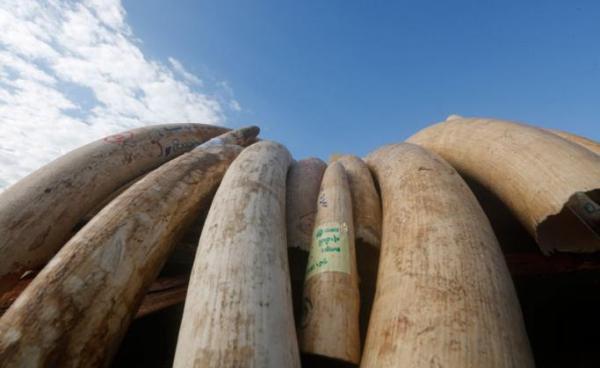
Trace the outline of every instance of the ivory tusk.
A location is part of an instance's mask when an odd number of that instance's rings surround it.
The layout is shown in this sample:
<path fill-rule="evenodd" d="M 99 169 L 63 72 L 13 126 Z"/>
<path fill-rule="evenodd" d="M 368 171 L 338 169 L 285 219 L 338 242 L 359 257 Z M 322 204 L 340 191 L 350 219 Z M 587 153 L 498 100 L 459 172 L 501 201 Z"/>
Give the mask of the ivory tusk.
<path fill-rule="evenodd" d="M 327 167 L 323 176 L 319 197 L 310 253 L 306 272 L 303 296 L 303 314 L 300 332 L 300 348 L 302 352 L 355 364 L 360 362 L 359 311 L 359 296 L 352 210 L 352 199 L 346 174 L 341 163 L 334 162 Z"/>
<path fill-rule="evenodd" d="M 347 175 L 352 197 L 352 209 L 355 232 L 358 274 L 360 279 L 359 283 L 361 304 L 360 309 L 360 338 L 364 343 L 375 291 L 380 249 L 381 233 L 381 207 L 380 198 L 370 171 L 362 159 L 351 155 L 338 156 L 336 160 L 342 164 Z"/>
<path fill-rule="evenodd" d="M 0 319 L 0 366 L 59 366 L 64 367 L 79 366 L 94 367 L 108 364 L 148 288 L 157 275 L 181 233 L 199 211 L 210 202 L 213 191 L 218 185 L 230 163 L 242 149 L 232 144 L 216 146 L 201 146 L 161 166 L 121 194 L 99 213 L 60 250 L 11 306 Z"/>
<path fill-rule="evenodd" d="M 293 302 L 296 325 L 299 327 L 302 309 L 302 290 L 311 241 L 312 234 L 317 208 L 317 200 L 323 174 L 327 165 L 321 160 L 317 158 L 308 158 L 291 163 L 287 174 L 286 195 L 286 215 L 287 233 L 288 253 Z"/>
<path fill-rule="evenodd" d="M 291 159 L 289 153 L 281 144 L 261 140 L 243 151 L 227 172 L 214 198 L 202 231 L 190 279 L 173 367 L 299 367 L 300 363 L 293 317 L 285 229 L 285 191 L 286 175 Z"/>
<path fill-rule="evenodd" d="M 571 252 L 591 252 L 600 250 L 600 239 L 565 206 L 576 193 L 583 193 L 596 200 L 600 195 L 600 156 L 583 147 L 542 129 L 510 122 L 490 119 L 466 118 L 436 124 L 421 131 L 407 141 L 418 144 L 439 154 L 464 175 L 475 180 L 491 191 L 507 205 L 535 239 L 543 253 L 548 254 L 555 250 Z"/>
<path fill-rule="evenodd" d="M 571 142 L 578 144 L 595 153 L 600 155 L 600 143 L 591 139 L 581 136 L 573 134 L 568 132 L 550 129 L 546 129 L 554 134 L 559 136 Z"/>
<path fill-rule="evenodd" d="M 411 367 L 533 367 L 534 365 L 516 293 L 499 246 L 488 221 L 471 191 L 453 168 L 436 155 L 414 144 L 397 144 L 384 147 L 370 154 L 366 160 L 380 186 L 383 208 L 383 229 L 380 262 L 375 299 L 360 367 L 382 368 L 402 366 Z"/>
<path fill-rule="evenodd" d="M 259 134 L 259 128 L 255 126 L 249 126 L 223 134 L 219 136 L 210 139 L 202 144 L 206 147 L 210 145 L 226 144 L 241 145 L 245 146 L 254 142 L 254 138 Z M 111 201 L 124 191 L 148 174 L 142 174 L 126 183 L 120 187 L 104 199 L 84 216 L 82 222 L 86 223 Z"/>
<path fill-rule="evenodd" d="M 85 215 L 117 189 L 133 179 L 188 151 L 208 139 L 225 132 L 225 128 L 200 124 L 170 124 L 140 128 L 107 137 L 74 150 L 32 173 L 0 194 L 0 283 L 0 293 L 10 288 L 25 271 L 42 267 L 81 226 L 77 226 Z"/>
<path fill-rule="evenodd" d="M 351 155 L 343 155 L 336 158 L 336 161 L 341 163 L 346 172 L 352 196 L 353 217 L 355 230 L 355 238 L 373 247 L 379 248 L 381 235 L 381 208 L 380 199 L 371 174 L 366 164 L 358 157 Z"/>

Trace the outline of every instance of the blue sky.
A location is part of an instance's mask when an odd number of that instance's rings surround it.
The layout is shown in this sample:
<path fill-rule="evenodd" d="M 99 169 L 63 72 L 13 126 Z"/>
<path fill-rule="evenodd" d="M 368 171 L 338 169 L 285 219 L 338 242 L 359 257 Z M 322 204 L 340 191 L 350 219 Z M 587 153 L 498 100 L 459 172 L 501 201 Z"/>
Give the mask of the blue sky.
<path fill-rule="evenodd" d="M 333 152 L 348 152 L 363 155 L 382 144 L 403 140 L 426 125 L 443 119 L 450 114 L 504 118 L 565 130 L 600 139 L 600 3 L 596 1 L 231 1 L 126 1 L 124 5 L 131 25 L 146 51 L 158 59 L 175 54 L 190 70 L 228 81 L 243 109 L 227 117 L 234 126 L 258 122 L 263 128 L 263 136 L 285 143 L 297 158 L 314 155 L 326 158 Z"/>
<path fill-rule="evenodd" d="M 263 137 L 284 143 L 297 159 L 314 155 L 326 159 L 333 153 L 352 153 L 362 156 L 381 145 L 401 141 L 425 126 L 445 119 L 449 114 L 503 118 L 568 131 L 600 140 L 600 1 L 289 1 L 46 0 L 0 0 L 0 190 L 64 153 L 106 135 L 152 123 L 177 122 L 204 122 L 235 127 L 252 124 L 261 125 Z"/>

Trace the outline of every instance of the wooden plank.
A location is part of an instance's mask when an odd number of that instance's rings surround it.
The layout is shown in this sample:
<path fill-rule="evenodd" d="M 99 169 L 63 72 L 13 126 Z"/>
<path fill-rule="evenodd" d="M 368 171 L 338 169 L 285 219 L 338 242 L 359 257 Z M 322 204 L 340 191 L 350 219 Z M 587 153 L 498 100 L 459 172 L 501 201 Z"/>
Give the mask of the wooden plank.
<path fill-rule="evenodd" d="M 517 253 L 509 253 L 505 254 L 506 262 L 512 276 L 517 277 L 558 275 L 579 272 L 596 272 L 600 271 L 600 254 L 574 254 L 558 253 L 548 256 L 546 256 L 539 252 L 521 252 Z"/>

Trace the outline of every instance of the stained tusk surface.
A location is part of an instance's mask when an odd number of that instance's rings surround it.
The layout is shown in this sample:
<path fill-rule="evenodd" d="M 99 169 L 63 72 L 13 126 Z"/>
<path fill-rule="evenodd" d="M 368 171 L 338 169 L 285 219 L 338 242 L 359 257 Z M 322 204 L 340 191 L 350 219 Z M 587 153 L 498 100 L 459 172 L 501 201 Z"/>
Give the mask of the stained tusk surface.
<path fill-rule="evenodd" d="M 317 208 L 317 201 L 322 178 L 327 165 L 321 160 L 317 158 L 307 158 L 292 163 L 287 174 L 286 193 L 286 215 L 287 233 L 288 253 L 294 310 L 294 315 L 297 327 L 299 327 L 302 309 L 302 297 L 304 278 Z"/>
<path fill-rule="evenodd" d="M 599 155 L 600 155 L 600 143 L 591 139 L 571 133 L 559 130 L 547 129 L 549 131 L 554 134 L 559 136 L 567 140 L 582 146 L 591 151 Z"/>
<path fill-rule="evenodd" d="M 357 260 L 361 303 L 360 310 L 360 330 L 361 341 L 364 341 L 375 292 L 378 265 L 379 261 L 381 234 L 381 208 L 380 197 L 378 193 L 371 173 L 363 160 L 353 155 L 342 155 L 337 157 L 336 161 L 342 164 L 346 172 L 352 196 L 352 209 L 355 232 Z"/>
<path fill-rule="evenodd" d="M 190 279 L 173 367 L 299 367 L 300 363 L 293 316 L 288 266 L 285 221 L 285 197 L 286 175 L 291 159 L 289 152 L 282 145 L 267 141 L 259 141 L 243 151 L 227 172 L 215 196 L 202 231 Z"/>
<path fill-rule="evenodd" d="M 306 273 L 303 294 L 303 313 L 300 331 L 300 348 L 302 352 L 358 365 L 360 358 L 359 313 L 360 303 L 352 211 L 352 199 L 346 174 L 341 163 L 333 162 L 327 168 L 323 176 L 319 197 L 310 253 Z"/>
<path fill-rule="evenodd" d="M 464 118 L 440 123 L 427 128 L 410 137 L 407 142 L 416 143 L 439 154 L 463 175 L 476 181 L 492 192 L 505 203 L 536 240 L 541 250 L 547 255 L 555 250 L 570 252 L 591 252 L 600 250 L 600 239 L 567 208 L 566 204 L 578 193 L 582 193 L 597 201 L 600 196 L 600 156 L 583 147 L 542 129 L 516 123 L 492 119 Z"/>
<path fill-rule="evenodd" d="M 386 146 L 370 154 L 366 160 L 380 186 L 383 208 L 383 229 L 377 289 L 360 367 L 388 368 L 400 365 L 408 367 L 439 366 L 460 368 L 465 367 L 533 367 L 534 365 L 516 293 L 499 246 L 488 221 L 471 191 L 455 170 L 440 157 L 418 146 L 406 143 Z"/>
<path fill-rule="evenodd" d="M 220 127 L 200 124 L 167 124 L 140 128 L 109 136 L 74 150 L 37 170 L 0 194 L 0 280 L 0 293 L 11 287 L 25 271 L 42 267 L 69 239 L 79 228 L 84 217 L 112 193 L 133 179 L 188 151 L 207 140 L 228 130 Z"/>
<path fill-rule="evenodd" d="M 126 190 L 101 211 L 58 252 L 0 319 L 0 366 L 27 366 L 94 367 L 108 364 L 150 284 L 154 280 L 182 232 L 204 206 L 208 206 L 214 192 L 229 165 L 242 149 L 235 145 L 211 145 L 197 148 L 163 165 Z"/>

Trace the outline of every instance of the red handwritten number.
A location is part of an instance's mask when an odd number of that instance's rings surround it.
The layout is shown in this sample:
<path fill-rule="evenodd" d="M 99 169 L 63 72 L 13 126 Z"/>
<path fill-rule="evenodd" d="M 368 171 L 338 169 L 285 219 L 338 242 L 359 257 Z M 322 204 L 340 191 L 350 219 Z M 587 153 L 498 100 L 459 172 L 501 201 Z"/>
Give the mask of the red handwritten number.
<path fill-rule="evenodd" d="M 117 134 L 110 136 L 104 138 L 104 141 L 108 143 L 121 144 L 122 144 L 127 140 L 133 137 L 133 133 L 129 132 L 124 132 L 126 133 Z"/>

